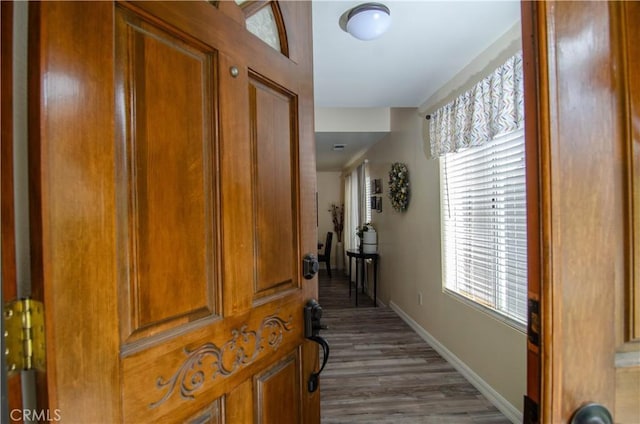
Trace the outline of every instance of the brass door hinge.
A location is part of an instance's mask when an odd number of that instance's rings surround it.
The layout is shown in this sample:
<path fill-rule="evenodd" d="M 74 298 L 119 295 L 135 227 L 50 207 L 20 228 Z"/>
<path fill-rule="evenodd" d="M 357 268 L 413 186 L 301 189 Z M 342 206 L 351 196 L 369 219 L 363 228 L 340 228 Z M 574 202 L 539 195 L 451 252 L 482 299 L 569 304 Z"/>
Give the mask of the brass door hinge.
<path fill-rule="evenodd" d="M 45 371 L 45 349 L 44 316 L 43 306 L 42 302 L 30 299 L 13 300 L 5 304 L 4 309 L 5 364 L 9 375 L 25 370 L 35 369 Z"/>

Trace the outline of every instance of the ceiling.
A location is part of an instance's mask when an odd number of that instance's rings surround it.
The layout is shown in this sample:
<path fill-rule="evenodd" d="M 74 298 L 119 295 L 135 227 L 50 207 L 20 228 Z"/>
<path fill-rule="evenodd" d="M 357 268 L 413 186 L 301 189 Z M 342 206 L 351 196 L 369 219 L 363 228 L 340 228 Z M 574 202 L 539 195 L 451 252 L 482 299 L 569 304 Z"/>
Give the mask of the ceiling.
<path fill-rule="evenodd" d="M 391 11 L 392 23 L 388 31 L 377 40 L 367 41 L 357 40 L 341 29 L 339 23 L 341 16 L 351 8 L 366 1 L 348 1 L 314 0 L 313 7 L 314 79 L 316 108 L 351 107 L 418 107 L 490 45 L 514 25 L 520 18 L 520 1 L 465 1 L 389 0 L 383 1 Z M 380 133 L 328 133 L 316 132 L 317 170 L 341 170 L 353 157 L 381 139 Z M 340 155 L 329 148 L 335 143 L 346 143 L 347 147 Z"/>

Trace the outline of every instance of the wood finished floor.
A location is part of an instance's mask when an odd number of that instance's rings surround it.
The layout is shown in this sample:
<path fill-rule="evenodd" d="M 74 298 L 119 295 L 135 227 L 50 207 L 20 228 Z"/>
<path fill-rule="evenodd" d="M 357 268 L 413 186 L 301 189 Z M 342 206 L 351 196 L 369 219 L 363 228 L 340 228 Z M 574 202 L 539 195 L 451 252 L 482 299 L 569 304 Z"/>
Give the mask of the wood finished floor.
<path fill-rule="evenodd" d="M 387 307 L 373 308 L 371 298 L 363 296 L 359 298 L 359 307 L 355 308 L 354 295 L 349 300 L 347 279 L 335 270 L 332 280 L 324 272 L 320 274 L 319 301 L 324 311 L 323 320 L 330 328 L 321 333 L 329 342 L 331 349 L 329 361 L 321 376 L 321 407 L 323 424 L 345 423 L 460 424 L 506 424 L 511 423 L 448 363 L 409 327 L 394 311 Z"/>

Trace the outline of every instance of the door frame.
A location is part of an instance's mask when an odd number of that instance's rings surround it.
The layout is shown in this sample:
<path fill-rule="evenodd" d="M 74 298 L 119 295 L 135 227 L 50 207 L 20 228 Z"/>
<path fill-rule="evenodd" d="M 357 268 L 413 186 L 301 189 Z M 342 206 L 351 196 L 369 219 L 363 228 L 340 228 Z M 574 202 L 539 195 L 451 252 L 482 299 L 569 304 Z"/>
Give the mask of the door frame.
<path fill-rule="evenodd" d="M 540 309 L 537 314 L 530 313 L 527 372 L 527 390 L 529 398 L 539 405 L 539 416 L 525 414 L 525 422 L 565 422 L 586 402 L 596 402 L 605 406 L 620 421 L 624 420 L 620 403 L 621 391 L 615 369 L 617 352 L 638 350 L 637 346 L 630 348 L 629 330 L 633 317 L 633 276 L 633 206 L 629 200 L 633 184 L 631 172 L 629 91 L 625 45 L 624 4 L 617 2 L 574 3 L 521 1 L 525 82 L 525 95 L 529 220 L 529 299 L 539 300 Z M 531 342 L 531 323 L 538 329 L 539 347 Z"/>

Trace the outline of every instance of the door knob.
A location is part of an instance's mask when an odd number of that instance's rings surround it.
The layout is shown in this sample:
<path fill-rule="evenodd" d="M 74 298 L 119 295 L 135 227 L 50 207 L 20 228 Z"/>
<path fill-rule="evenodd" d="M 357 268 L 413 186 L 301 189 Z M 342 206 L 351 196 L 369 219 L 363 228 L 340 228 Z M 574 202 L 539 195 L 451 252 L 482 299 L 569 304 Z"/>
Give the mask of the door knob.
<path fill-rule="evenodd" d="M 587 403 L 576 410 L 570 421 L 570 424 L 613 424 L 613 419 L 607 408 L 602 405 L 595 403 Z"/>
<path fill-rule="evenodd" d="M 317 257 L 314 254 L 308 253 L 303 257 L 303 277 L 306 279 L 312 279 L 319 270 L 319 265 Z"/>

